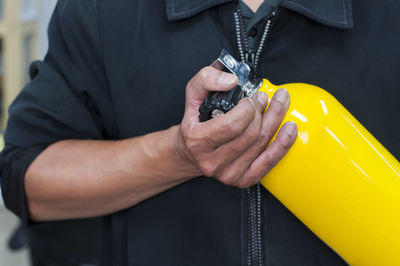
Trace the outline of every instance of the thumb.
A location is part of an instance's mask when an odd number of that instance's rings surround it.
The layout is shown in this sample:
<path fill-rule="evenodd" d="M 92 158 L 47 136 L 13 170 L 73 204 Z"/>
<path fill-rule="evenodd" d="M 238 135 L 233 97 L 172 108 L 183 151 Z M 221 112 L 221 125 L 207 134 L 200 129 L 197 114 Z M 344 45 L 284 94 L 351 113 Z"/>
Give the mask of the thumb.
<path fill-rule="evenodd" d="M 234 88 L 237 84 L 238 80 L 236 76 L 230 73 L 224 72 L 215 68 L 208 66 L 199 71 L 188 83 L 186 89 L 186 112 L 192 112 L 198 115 L 198 109 L 203 102 L 211 91 L 228 91 Z"/>

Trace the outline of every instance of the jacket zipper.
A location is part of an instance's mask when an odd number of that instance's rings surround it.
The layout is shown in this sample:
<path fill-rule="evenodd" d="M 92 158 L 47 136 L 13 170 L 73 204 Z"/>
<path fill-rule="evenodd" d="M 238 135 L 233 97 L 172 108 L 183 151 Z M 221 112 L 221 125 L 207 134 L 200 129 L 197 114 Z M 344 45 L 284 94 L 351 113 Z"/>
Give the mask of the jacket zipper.
<path fill-rule="evenodd" d="M 261 197 L 260 184 L 258 183 L 246 190 L 248 199 L 247 201 L 248 207 L 248 212 L 247 229 L 248 227 L 247 236 L 247 266 L 262 266 L 263 264 L 262 248 L 261 227 L 262 220 L 261 219 Z M 272 18 L 276 15 L 275 10 L 271 16 L 266 19 L 263 33 L 255 45 L 256 49 L 249 48 L 246 34 L 243 20 L 239 8 L 234 13 L 235 26 L 237 43 L 241 61 L 250 65 L 255 76 L 258 67 L 260 56 L 265 44 L 265 42 L 270 31 Z"/>

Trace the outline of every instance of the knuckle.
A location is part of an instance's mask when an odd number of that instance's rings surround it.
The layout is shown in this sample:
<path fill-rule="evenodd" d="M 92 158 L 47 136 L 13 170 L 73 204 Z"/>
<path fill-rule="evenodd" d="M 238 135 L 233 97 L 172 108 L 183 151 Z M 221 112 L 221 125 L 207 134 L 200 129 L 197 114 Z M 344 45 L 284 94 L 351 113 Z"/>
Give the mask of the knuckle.
<path fill-rule="evenodd" d="M 241 180 L 239 183 L 238 181 L 237 187 L 243 189 L 249 188 L 252 184 L 251 183 L 246 180 L 248 179 L 245 179 Z"/>
<path fill-rule="evenodd" d="M 220 130 L 221 128 L 222 133 L 227 134 L 239 134 L 242 129 L 240 123 L 239 123 L 234 120 L 229 119 L 225 119 L 223 123 L 222 122 Z"/>
<path fill-rule="evenodd" d="M 237 134 L 242 133 L 242 132 L 245 128 L 251 121 L 255 120 L 255 114 L 256 114 L 253 107 L 252 107 L 250 103 L 247 104 L 249 105 L 243 104 L 239 105 L 234 108 L 241 108 L 241 110 L 233 115 L 232 116 L 228 116 L 223 119 L 221 123 L 221 132 L 222 130 L 225 134 L 228 132 L 233 134 Z"/>
<path fill-rule="evenodd" d="M 191 130 L 192 132 L 190 125 L 187 124 L 189 123 L 182 122 L 182 127 L 181 132 L 182 136 L 185 141 L 191 138 L 192 133 Z"/>
<path fill-rule="evenodd" d="M 232 145 L 230 146 L 228 151 L 230 155 L 231 154 L 232 155 L 233 154 L 238 155 L 236 154 L 241 154 L 243 151 L 243 146 L 245 145 L 241 145 L 237 144 L 239 145 Z"/>
<path fill-rule="evenodd" d="M 205 67 L 201 69 L 198 74 L 199 79 L 202 81 L 208 80 L 209 78 L 210 67 Z"/>
<path fill-rule="evenodd" d="M 255 145 L 257 146 L 255 147 L 261 148 L 265 148 L 267 146 L 268 142 L 263 137 L 259 136 L 256 140 Z"/>
<path fill-rule="evenodd" d="M 258 136 L 257 141 L 256 139 L 257 146 L 262 147 L 264 148 L 268 143 L 270 141 L 271 137 L 272 134 L 263 130 L 261 130 L 260 134 Z"/>
<path fill-rule="evenodd" d="M 194 153 L 199 150 L 202 146 L 201 142 L 194 136 L 193 135 L 190 131 L 183 131 L 182 133 L 185 145 L 187 149 L 188 150 L 192 153 Z"/>
<path fill-rule="evenodd" d="M 246 188 L 250 187 L 254 185 L 261 180 L 264 175 L 257 175 L 254 173 L 250 174 L 249 176 L 249 174 L 245 176 L 246 177 L 242 179 L 242 183 L 238 185 L 242 186 L 242 188 Z"/>
<path fill-rule="evenodd" d="M 199 166 L 200 170 L 202 171 L 204 175 L 208 177 L 212 177 L 217 175 L 218 164 L 216 162 L 210 161 L 205 161 L 207 162 L 200 163 Z"/>
<path fill-rule="evenodd" d="M 232 169 L 226 173 L 225 172 L 223 176 L 221 176 L 220 181 L 225 184 L 231 186 L 239 187 L 239 185 L 241 181 L 242 175 L 240 172 L 233 169 Z"/>
<path fill-rule="evenodd" d="M 243 133 L 244 135 L 244 137 L 242 142 L 243 144 L 243 146 L 249 146 L 254 144 L 258 139 L 259 133 L 257 129 L 248 129 Z"/>
<path fill-rule="evenodd" d="M 205 136 L 202 140 L 202 144 L 205 149 L 208 150 L 212 149 L 212 150 L 216 149 L 218 141 L 218 137 L 216 136 Z"/>
<path fill-rule="evenodd" d="M 254 117 L 257 112 L 256 113 L 256 108 L 253 101 L 250 98 L 246 97 L 244 98 L 243 99 L 243 100 L 246 110 L 247 108 L 246 113 L 253 118 L 254 118 Z"/>
<path fill-rule="evenodd" d="M 268 171 L 278 164 L 279 160 L 280 160 L 281 156 L 280 156 L 275 152 L 269 152 L 267 156 L 266 163 L 267 167 L 267 171 Z"/>
<path fill-rule="evenodd" d="M 245 189 L 249 187 L 249 185 L 248 184 L 243 182 L 239 182 L 237 186 L 237 187 L 241 189 Z"/>
<path fill-rule="evenodd" d="M 263 141 L 268 142 L 269 142 L 269 141 L 272 137 L 275 132 L 272 131 L 271 128 L 267 128 L 269 129 L 263 129 L 260 131 L 259 138 L 261 138 Z"/>
<path fill-rule="evenodd" d="M 285 114 L 285 110 L 283 104 L 276 104 L 272 109 L 271 107 L 271 112 L 273 116 L 277 117 L 281 117 Z"/>
<path fill-rule="evenodd" d="M 201 149 L 202 147 L 201 143 L 197 142 L 199 141 L 186 140 L 186 146 L 188 150 L 192 153 L 195 153 Z"/>
<path fill-rule="evenodd" d="M 261 123 L 260 119 L 256 119 L 246 130 L 246 136 L 250 139 L 256 141 L 259 137 L 261 133 Z"/>
<path fill-rule="evenodd" d="M 230 132 L 232 132 L 234 134 L 238 134 L 242 132 L 243 128 L 241 124 L 236 122 L 234 122 L 230 124 L 229 127 Z"/>
<path fill-rule="evenodd" d="M 290 148 L 291 147 L 291 143 L 288 137 L 283 137 L 285 138 L 278 138 L 277 140 L 278 148 L 282 153 L 283 154 L 287 152 Z"/>
<path fill-rule="evenodd" d="M 220 176 L 219 175 L 218 180 L 221 182 L 226 185 L 232 186 L 234 184 L 235 180 L 233 176 L 229 174 L 224 174 Z"/>
<path fill-rule="evenodd" d="M 255 108 L 253 104 L 249 98 L 247 97 L 245 97 L 241 99 L 235 108 L 240 109 L 240 113 L 241 113 L 240 117 L 235 119 L 239 119 L 241 120 L 244 118 L 242 117 L 241 116 L 247 116 L 253 118 L 256 112 L 255 113 Z"/>
<path fill-rule="evenodd" d="M 194 78 L 195 77 L 191 78 L 188 82 L 186 86 L 186 91 L 188 91 L 193 85 L 194 80 L 193 82 Z"/>

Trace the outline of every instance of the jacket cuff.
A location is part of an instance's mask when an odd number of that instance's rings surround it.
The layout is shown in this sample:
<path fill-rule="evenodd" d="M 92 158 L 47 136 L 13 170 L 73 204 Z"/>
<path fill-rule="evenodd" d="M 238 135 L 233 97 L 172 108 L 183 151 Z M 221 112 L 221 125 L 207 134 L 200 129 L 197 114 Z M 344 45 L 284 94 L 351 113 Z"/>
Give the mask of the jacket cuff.
<path fill-rule="evenodd" d="M 27 170 L 31 164 L 44 149 L 44 147 L 35 147 L 21 152 L 16 156 L 5 162 L 3 162 L 3 166 L 1 170 L 1 177 L 2 181 L 1 183 L 2 193 L 5 205 L 8 209 L 21 218 L 23 224 L 28 226 L 30 222 L 29 215 L 29 210 L 28 208 L 25 190 L 25 174 Z"/>

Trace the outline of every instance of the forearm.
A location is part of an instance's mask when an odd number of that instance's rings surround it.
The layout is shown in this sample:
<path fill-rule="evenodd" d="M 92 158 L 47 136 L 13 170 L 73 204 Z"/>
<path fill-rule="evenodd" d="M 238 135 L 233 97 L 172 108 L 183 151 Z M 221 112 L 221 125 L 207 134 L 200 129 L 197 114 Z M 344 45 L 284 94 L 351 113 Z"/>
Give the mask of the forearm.
<path fill-rule="evenodd" d="M 189 161 L 185 160 L 177 148 L 179 141 L 178 126 L 170 129 L 134 138 L 118 141 L 102 141 L 70 140 L 57 142 L 42 152 L 29 168 L 25 177 L 25 187 L 31 219 L 37 221 L 88 217 L 108 214 L 134 205 L 142 201 L 201 174 L 199 170 Z"/>

